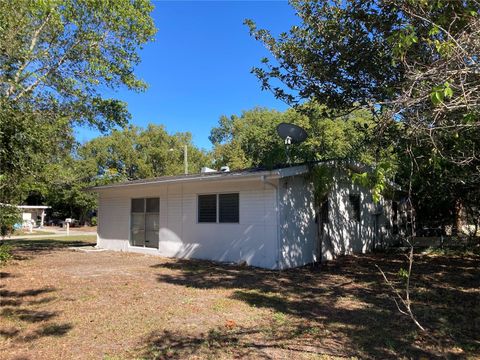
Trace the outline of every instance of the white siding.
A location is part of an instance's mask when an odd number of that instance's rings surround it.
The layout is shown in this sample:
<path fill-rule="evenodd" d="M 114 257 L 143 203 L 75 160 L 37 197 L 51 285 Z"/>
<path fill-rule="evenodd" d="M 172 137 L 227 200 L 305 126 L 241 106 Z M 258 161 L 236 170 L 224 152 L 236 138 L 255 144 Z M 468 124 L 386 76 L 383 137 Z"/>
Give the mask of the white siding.
<path fill-rule="evenodd" d="M 247 264 L 267 268 L 277 268 L 278 250 L 277 251 L 276 192 L 270 185 L 262 183 L 261 178 L 247 181 L 210 182 L 206 183 L 144 185 L 100 190 L 99 213 L 98 246 L 103 248 L 126 251 L 133 251 L 173 257 L 207 259 L 218 261 L 235 262 L 245 261 Z M 159 250 L 129 246 L 130 220 L 130 200 L 136 197 L 160 197 L 160 217 Z M 197 194 L 238 192 L 240 201 L 240 219 L 239 224 L 197 223 Z"/>
<path fill-rule="evenodd" d="M 288 177 L 280 181 L 280 207 L 281 251 L 281 268 L 285 268 L 298 267 L 315 261 L 316 231 L 315 217 L 314 196 L 311 184 L 306 181 L 304 174 L 292 177 Z"/>
<path fill-rule="evenodd" d="M 129 231 L 130 219 L 129 215 L 130 211 L 130 198 L 110 198 L 106 197 L 101 193 L 99 197 L 98 222 L 97 234 L 98 232 L 97 247 L 106 248 L 114 250 L 126 250 L 127 246 L 127 243 L 115 240 L 121 239 L 129 236 Z"/>
<path fill-rule="evenodd" d="M 316 261 L 331 260 L 340 255 L 345 255 L 355 253 L 364 253 L 371 250 L 374 237 L 375 208 L 370 191 L 353 183 L 350 177 L 343 171 L 336 169 L 329 196 L 329 222 L 322 225 L 316 223 L 316 214 L 313 187 L 303 175 L 285 178 L 280 181 L 280 230 L 281 268 L 299 267 Z M 359 222 L 351 217 L 349 194 L 360 195 L 361 216 Z M 383 221 L 384 216 L 380 216 L 380 221 Z M 323 226 L 323 231 L 316 230 Z"/>
<path fill-rule="evenodd" d="M 340 255 L 366 252 L 371 250 L 375 235 L 375 210 L 370 191 L 352 183 L 351 179 L 345 172 L 336 169 L 329 196 L 329 223 L 317 226 L 313 187 L 302 175 L 287 176 L 278 181 L 262 181 L 263 178 L 208 181 L 197 183 L 142 185 L 100 190 L 98 241 L 98 247 L 116 250 L 141 252 L 171 257 L 206 259 L 229 262 L 245 262 L 250 265 L 273 269 L 297 267 L 316 261 L 333 259 Z M 160 214 L 159 249 L 154 249 L 129 246 L 130 228 L 130 200 L 137 197 L 160 197 Z M 197 223 L 197 195 L 202 194 L 223 193 L 238 192 L 240 203 L 240 219 L 239 224 Z M 349 194 L 359 194 L 361 201 L 361 222 L 351 218 Z M 380 233 L 385 233 L 385 216 L 378 216 Z"/>
<path fill-rule="evenodd" d="M 322 260 L 330 260 L 340 255 L 345 255 L 355 253 L 364 253 L 371 250 L 374 236 L 374 205 L 370 191 L 352 182 L 351 178 L 346 174 L 337 170 L 329 197 L 329 222 L 323 225 L 323 235 L 321 245 Z M 360 195 L 360 223 L 351 217 L 349 194 L 355 194 Z"/>

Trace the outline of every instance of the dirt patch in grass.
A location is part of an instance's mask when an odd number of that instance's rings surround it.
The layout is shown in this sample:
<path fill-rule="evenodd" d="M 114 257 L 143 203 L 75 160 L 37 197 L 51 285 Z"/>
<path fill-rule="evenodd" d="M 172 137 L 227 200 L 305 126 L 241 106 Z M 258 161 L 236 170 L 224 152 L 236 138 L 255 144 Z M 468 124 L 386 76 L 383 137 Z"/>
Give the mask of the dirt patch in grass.
<path fill-rule="evenodd" d="M 70 230 L 73 232 L 79 231 L 82 232 L 97 232 L 97 226 L 88 226 L 84 225 L 86 226 L 71 227 Z"/>
<path fill-rule="evenodd" d="M 330 359 L 357 358 L 362 359 L 435 358 L 445 354 L 452 358 L 471 359 L 480 357 L 480 323 L 479 256 L 418 256 L 416 260 L 413 295 L 414 309 L 423 323 L 431 328 L 441 347 L 418 332 L 408 319 L 398 313 L 386 287 L 375 269 L 375 264 L 380 265 L 392 279 L 404 264 L 402 255 L 370 255 L 346 257 L 318 268 L 307 268 L 277 272 L 191 260 L 176 260 L 135 254 L 108 252 L 77 252 L 55 243 L 44 247 L 35 243 L 30 246 L 20 242 L 15 254 L 18 258 L 1 269 L 0 359 L 210 359 L 254 358 L 259 359 Z"/>

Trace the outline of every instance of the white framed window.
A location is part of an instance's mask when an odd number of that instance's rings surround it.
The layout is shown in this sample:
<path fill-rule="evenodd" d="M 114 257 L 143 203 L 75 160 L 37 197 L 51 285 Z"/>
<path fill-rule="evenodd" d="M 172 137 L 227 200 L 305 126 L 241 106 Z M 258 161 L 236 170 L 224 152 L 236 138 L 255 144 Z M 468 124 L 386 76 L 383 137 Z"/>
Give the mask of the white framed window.
<path fill-rule="evenodd" d="M 239 223 L 239 193 L 223 193 L 219 194 L 212 194 L 198 195 L 198 223 Z"/>

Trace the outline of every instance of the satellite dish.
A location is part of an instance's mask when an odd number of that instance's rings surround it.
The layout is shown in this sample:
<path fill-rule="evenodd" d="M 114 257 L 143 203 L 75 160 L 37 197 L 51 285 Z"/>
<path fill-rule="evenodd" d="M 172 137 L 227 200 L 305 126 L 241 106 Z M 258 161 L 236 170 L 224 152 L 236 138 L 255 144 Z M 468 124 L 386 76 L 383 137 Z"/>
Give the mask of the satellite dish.
<path fill-rule="evenodd" d="M 285 123 L 280 123 L 276 129 L 278 134 L 281 138 L 285 140 L 285 145 L 289 145 L 293 143 L 301 143 L 306 140 L 307 136 L 307 132 L 299 126 L 293 124 Z"/>
<path fill-rule="evenodd" d="M 284 139 L 285 147 L 285 151 L 288 165 L 290 162 L 290 144 L 297 144 L 301 143 L 306 140 L 307 134 L 305 130 L 299 126 L 293 124 L 285 123 L 280 123 L 276 129 L 279 136 Z"/>

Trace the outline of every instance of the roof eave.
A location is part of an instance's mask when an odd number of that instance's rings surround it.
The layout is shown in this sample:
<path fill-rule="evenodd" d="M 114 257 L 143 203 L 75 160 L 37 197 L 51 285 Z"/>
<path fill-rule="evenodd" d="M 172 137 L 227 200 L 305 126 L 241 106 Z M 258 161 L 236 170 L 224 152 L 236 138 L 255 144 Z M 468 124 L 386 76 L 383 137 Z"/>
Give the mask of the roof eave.
<path fill-rule="evenodd" d="M 198 176 L 192 177 L 165 179 L 165 178 L 156 180 L 154 179 L 142 181 L 135 181 L 92 187 L 85 189 L 86 191 L 97 192 L 105 190 L 122 188 L 127 187 L 146 186 L 176 183 L 191 183 L 207 181 L 228 181 L 251 180 L 257 179 L 262 180 L 266 177 L 269 179 L 276 179 L 303 174 L 309 171 L 308 166 L 304 165 L 295 166 L 273 170 L 268 170 L 249 173 L 245 174 L 223 173 L 210 174 L 206 175 L 199 174 Z"/>
<path fill-rule="evenodd" d="M 133 182 L 121 183 L 109 185 L 99 186 L 88 188 L 87 187 L 86 191 L 96 192 L 106 190 L 128 187 L 148 186 L 165 184 L 180 183 L 192 183 L 208 181 L 233 181 L 261 179 L 266 176 L 270 179 L 277 179 L 281 177 L 277 172 L 263 172 L 254 174 L 234 176 L 236 175 L 226 176 L 221 174 L 215 175 L 201 176 L 193 178 L 170 179 L 163 179 L 157 181 L 153 180 L 141 182 Z"/>

